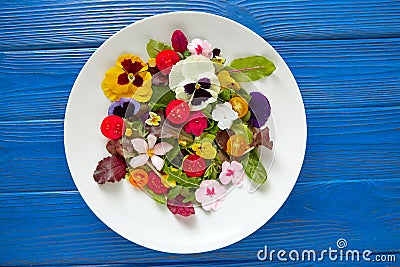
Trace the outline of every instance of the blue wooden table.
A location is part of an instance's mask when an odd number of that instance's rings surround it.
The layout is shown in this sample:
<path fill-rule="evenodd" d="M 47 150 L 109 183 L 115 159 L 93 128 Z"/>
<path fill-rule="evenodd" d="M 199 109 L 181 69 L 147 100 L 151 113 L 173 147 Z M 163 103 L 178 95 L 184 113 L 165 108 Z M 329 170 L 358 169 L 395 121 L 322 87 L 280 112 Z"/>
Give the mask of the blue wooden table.
<path fill-rule="evenodd" d="M 379 259 L 386 259 L 382 266 L 400 266 L 400 2 L 381 0 L 338 0 L 316 1 L 292 0 L 188 1 L 175 0 L 147 1 L 81 1 L 75 0 L 53 1 L 2 0 L 0 10 L 0 170 L 1 174 L 0 193 L 0 264 L 6 266 L 41 265 L 153 265 L 201 265 L 222 264 L 235 266 L 265 264 L 257 259 L 257 252 L 265 247 L 276 250 L 313 250 L 320 252 L 330 247 L 338 249 L 337 239 L 346 239 L 348 249 L 372 251 L 370 258 L 374 263 L 326 259 L 322 262 L 328 266 L 347 264 L 353 266 L 375 265 Z M 63 146 L 63 126 L 65 107 L 74 81 L 85 62 L 100 44 L 121 28 L 143 18 L 165 12 L 187 10 L 208 12 L 235 20 L 249 27 L 273 45 L 290 67 L 299 85 L 306 108 L 308 124 L 307 150 L 303 167 L 296 186 L 284 205 L 272 219 L 260 229 L 240 242 L 213 252 L 183 256 L 152 251 L 127 241 L 109 229 L 88 208 L 78 192 L 68 171 Z M 293 264 L 314 265 L 311 261 L 288 261 Z M 286 264 L 275 258 L 270 264 L 281 265 Z"/>

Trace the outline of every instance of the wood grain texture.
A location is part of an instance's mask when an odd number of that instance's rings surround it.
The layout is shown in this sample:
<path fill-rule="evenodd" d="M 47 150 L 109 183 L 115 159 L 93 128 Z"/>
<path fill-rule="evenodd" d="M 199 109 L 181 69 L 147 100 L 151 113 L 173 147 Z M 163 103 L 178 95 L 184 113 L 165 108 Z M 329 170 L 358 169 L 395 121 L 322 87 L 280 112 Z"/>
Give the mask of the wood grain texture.
<path fill-rule="evenodd" d="M 110 230 L 91 213 L 77 192 L 0 194 L 2 205 L 0 211 L 0 227 L 3 233 L 0 237 L 0 264 L 4 265 L 25 264 L 55 264 L 59 265 L 119 263 L 141 265 L 162 265 L 162 263 L 191 265 L 204 264 L 248 264 L 252 265 L 257 263 L 256 253 L 266 245 L 271 249 L 301 250 L 310 249 L 320 251 L 329 247 L 335 248 L 337 239 L 344 238 L 348 241 L 349 248 L 362 250 L 369 249 L 377 253 L 397 252 L 400 235 L 400 210 L 398 204 L 400 200 L 400 187 L 398 181 L 363 181 L 365 182 L 331 183 L 324 185 L 298 184 L 282 208 L 269 222 L 256 232 L 242 241 L 231 246 L 210 253 L 189 255 L 184 256 L 155 252 L 131 243 Z M 389 206 L 391 212 L 387 213 Z"/>
<path fill-rule="evenodd" d="M 400 66 L 400 39 L 376 40 L 350 40 L 279 42 L 272 43 L 291 69 L 299 85 L 302 94 L 306 109 L 320 108 L 325 109 L 364 107 L 379 106 L 400 106 L 400 78 L 397 74 Z M 0 52 L 0 73 L 2 96 L 0 100 L 0 121 L 55 119 L 62 119 L 70 91 L 77 76 L 86 61 L 95 50 L 91 49 L 76 49 L 6 52 Z"/>
<path fill-rule="evenodd" d="M 303 168 L 298 183 L 314 183 L 340 181 L 344 182 L 362 180 L 400 180 L 398 169 L 399 163 L 400 145 L 397 141 L 400 137 L 399 125 L 400 121 L 400 107 L 368 109 L 362 108 L 344 111 L 321 109 L 307 109 L 308 125 L 308 144 Z M 0 171 L 4 180 L 0 184 L 0 193 L 11 192 L 32 192 L 64 190 L 76 190 L 69 173 L 65 158 L 63 143 L 63 120 L 0 122 L 0 151 L 2 155 L 0 159 Z M 51 171 L 46 170 L 51 166 Z M 97 166 L 92 166 L 93 170 Z"/>
<path fill-rule="evenodd" d="M 144 18 L 157 14 L 175 11 L 197 11 L 206 12 L 223 16 L 239 22 L 250 28 L 267 40 L 341 39 L 399 37 L 400 5 L 398 1 L 378 1 L 370 0 L 337 1 L 332 0 L 320 2 L 297 0 L 293 1 L 253 0 L 211 1 L 213 0 L 199 1 L 166 0 L 158 1 L 87 1 L 67 0 L 62 2 L 53 0 L 39 1 L 17 1 L 2 1 L 0 12 L 0 49 L 7 50 L 16 50 L 97 46 L 123 27 Z"/>

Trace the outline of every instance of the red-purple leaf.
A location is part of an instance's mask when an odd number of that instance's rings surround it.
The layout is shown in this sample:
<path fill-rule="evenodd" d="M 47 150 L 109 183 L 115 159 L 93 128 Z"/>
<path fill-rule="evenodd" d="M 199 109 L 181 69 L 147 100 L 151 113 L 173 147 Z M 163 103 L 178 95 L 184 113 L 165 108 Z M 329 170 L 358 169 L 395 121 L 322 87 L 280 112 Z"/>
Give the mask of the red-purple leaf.
<path fill-rule="evenodd" d="M 115 140 L 111 140 L 106 144 L 106 148 L 109 153 L 113 155 L 113 154 L 117 154 L 121 156 L 125 156 L 123 154 L 123 148 L 121 143 L 121 139 L 117 139 Z"/>
<path fill-rule="evenodd" d="M 253 138 L 253 142 L 249 145 L 252 146 L 256 147 L 260 146 L 264 146 L 269 149 L 272 150 L 273 146 L 273 141 L 270 140 L 269 129 L 267 126 L 266 128 L 261 130 L 258 128 L 254 128 Z"/>
<path fill-rule="evenodd" d="M 176 214 L 180 215 L 184 217 L 187 217 L 195 214 L 195 210 L 194 210 L 192 202 L 183 203 L 184 197 L 181 195 L 179 195 L 174 198 L 175 199 L 169 200 L 167 202 L 167 206 L 168 208 L 172 213 L 176 215 Z"/>
<path fill-rule="evenodd" d="M 126 169 L 127 167 L 126 162 L 124 158 L 118 155 L 113 155 L 108 157 L 107 157 L 102 160 L 98 163 L 97 167 L 93 174 L 94 179 L 97 183 L 102 184 L 109 182 L 114 183 L 115 181 L 119 182 L 120 181 L 125 177 L 126 173 Z"/>
<path fill-rule="evenodd" d="M 187 50 L 188 41 L 186 37 L 183 32 L 179 30 L 175 30 L 173 34 L 172 35 L 171 40 L 172 46 L 176 53 L 177 52 L 182 53 Z"/>

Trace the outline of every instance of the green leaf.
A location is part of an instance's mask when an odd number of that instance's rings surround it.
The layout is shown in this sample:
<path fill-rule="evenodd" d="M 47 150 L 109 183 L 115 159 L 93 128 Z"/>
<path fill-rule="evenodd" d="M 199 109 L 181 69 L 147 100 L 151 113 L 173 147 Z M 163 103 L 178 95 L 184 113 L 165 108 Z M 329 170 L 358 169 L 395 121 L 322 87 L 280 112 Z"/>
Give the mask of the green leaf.
<path fill-rule="evenodd" d="M 221 100 L 225 101 L 229 101 L 231 98 L 231 91 L 228 89 L 223 89 L 222 92 L 220 92 L 218 96 Z"/>
<path fill-rule="evenodd" d="M 233 60 L 229 66 L 233 69 L 228 70 L 233 78 L 240 82 L 245 82 L 258 80 L 264 77 L 268 76 L 273 73 L 276 68 L 272 62 L 266 58 L 262 56 L 249 56 L 251 57 L 240 58 Z"/>
<path fill-rule="evenodd" d="M 192 178 L 188 177 L 185 173 L 182 172 L 182 170 L 171 167 L 164 165 L 163 171 L 169 175 L 172 179 L 175 179 L 177 185 L 179 185 L 185 187 L 198 188 L 200 183 L 200 179 L 196 178 Z"/>
<path fill-rule="evenodd" d="M 146 191 L 157 203 L 165 205 L 167 203 L 166 200 L 165 195 L 160 195 L 155 193 L 151 190 L 145 187 L 141 188 Z"/>
<path fill-rule="evenodd" d="M 155 58 L 158 54 L 160 52 L 164 50 L 167 50 L 172 49 L 170 46 L 164 43 L 152 39 L 151 38 L 147 44 L 147 51 L 148 55 L 152 58 Z"/>
<path fill-rule="evenodd" d="M 163 139 L 163 141 L 165 141 L 172 145 L 173 147 L 170 151 L 166 153 L 166 158 L 170 161 L 174 160 L 179 154 L 180 152 L 180 148 L 178 142 L 179 141 L 175 138 L 169 138 L 167 139 Z"/>
<path fill-rule="evenodd" d="M 249 152 L 248 157 L 245 158 L 243 162 L 243 167 L 244 165 L 246 175 L 253 181 L 257 184 L 264 184 L 267 179 L 267 173 L 265 169 L 259 159 L 258 153 L 254 148 L 253 150 Z"/>
<path fill-rule="evenodd" d="M 170 190 L 167 195 L 167 199 L 173 199 L 180 194 L 182 187 L 180 186 L 176 186 L 171 189 Z"/>
<path fill-rule="evenodd" d="M 252 141 L 253 134 L 249 128 L 247 124 L 243 123 L 241 120 L 237 120 L 241 123 L 236 123 L 231 126 L 231 130 L 233 130 L 234 131 L 236 135 L 240 135 L 247 139 L 247 143 L 251 143 L 253 140 Z"/>
<path fill-rule="evenodd" d="M 170 90 L 168 86 L 153 86 L 153 93 L 151 98 L 148 103 L 153 105 L 152 106 L 151 110 L 153 111 L 157 111 L 162 108 L 166 108 L 166 107 L 171 101 L 175 99 L 175 93 L 171 90 Z"/>

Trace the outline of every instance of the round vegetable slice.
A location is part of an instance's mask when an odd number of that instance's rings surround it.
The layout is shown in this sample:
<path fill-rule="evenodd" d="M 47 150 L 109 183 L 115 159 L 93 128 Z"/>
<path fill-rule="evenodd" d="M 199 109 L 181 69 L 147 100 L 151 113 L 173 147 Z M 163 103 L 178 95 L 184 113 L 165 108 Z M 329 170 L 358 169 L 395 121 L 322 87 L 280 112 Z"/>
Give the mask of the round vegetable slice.
<path fill-rule="evenodd" d="M 227 142 L 227 151 L 226 151 L 229 155 L 236 156 L 238 157 L 243 155 L 243 154 L 247 149 L 247 144 L 246 140 L 243 136 L 239 135 L 234 135 L 230 137 Z"/>
<path fill-rule="evenodd" d="M 199 177 L 203 175 L 206 169 L 206 163 L 204 159 L 197 155 L 189 155 L 183 162 L 183 170 L 187 176 L 192 177 Z"/>
<path fill-rule="evenodd" d="M 148 175 L 149 179 L 147 185 L 154 193 L 159 194 L 163 194 L 167 192 L 168 190 L 168 188 L 164 186 L 161 180 L 157 174 L 153 172 L 150 172 Z"/>
<path fill-rule="evenodd" d="M 190 108 L 188 104 L 182 100 L 173 100 L 167 105 L 166 110 L 166 114 L 167 118 L 171 123 L 176 124 L 181 124 L 187 121 L 190 115 Z"/>
<path fill-rule="evenodd" d="M 234 96 L 236 97 L 231 98 L 229 102 L 231 103 L 232 107 L 232 109 L 238 113 L 239 118 L 241 118 L 245 116 L 247 114 L 248 110 L 248 104 L 246 101 L 246 100 L 239 96 Z"/>
<path fill-rule="evenodd" d="M 179 55 L 174 51 L 172 50 L 162 50 L 156 57 L 156 64 L 158 69 L 165 75 L 169 74 L 171 70 L 171 67 L 179 61 L 180 61 Z"/>
<path fill-rule="evenodd" d="M 101 127 L 101 131 L 104 136 L 110 139 L 119 139 L 122 135 L 124 126 L 124 122 L 122 118 L 118 116 L 114 115 L 110 115 L 106 117 L 102 120 Z"/>
<path fill-rule="evenodd" d="M 149 177 L 147 173 L 147 172 L 142 169 L 134 169 L 134 170 L 130 172 L 129 178 L 129 182 L 136 187 L 143 187 L 148 183 Z"/>

